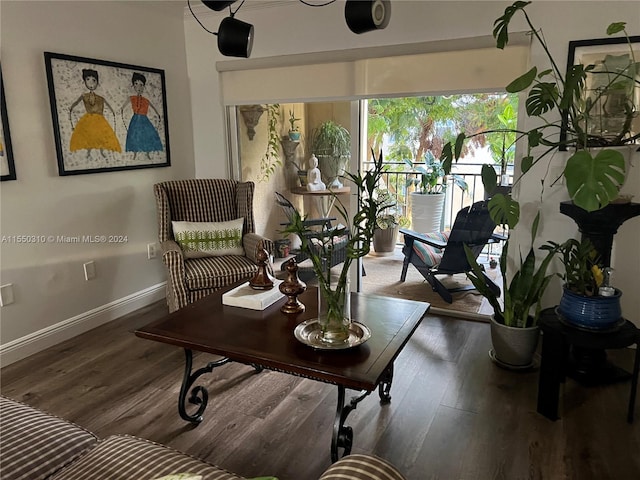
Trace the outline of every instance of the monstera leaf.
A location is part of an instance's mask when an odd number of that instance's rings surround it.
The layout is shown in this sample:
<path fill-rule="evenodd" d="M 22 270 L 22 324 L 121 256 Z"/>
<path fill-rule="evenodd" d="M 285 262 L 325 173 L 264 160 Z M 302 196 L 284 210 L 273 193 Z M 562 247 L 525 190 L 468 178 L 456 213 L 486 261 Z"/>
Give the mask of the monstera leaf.
<path fill-rule="evenodd" d="M 527 114 L 530 116 L 540 116 L 556 107 L 557 101 L 560 95 L 556 84 L 549 82 L 539 82 L 532 87 L 525 102 Z"/>
<path fill-rule="evenodd" d="M 589 151 L 583 150 L 578 151 L 568 159 L 564 172 L 568 192 L 571 198 L 576 205 L 590 212 L 602 208 L 616 198 L 625 178 L 625 163 L 623 155 L 618 151 L 610 149 L 604 149 L 599 151 L 594 158 Z"/>
<path fill-rule="evenodd" d="M 518 202 L 512 199 L 510 195 L 496 194 L 489 201 L 488 205 L 490 216 L 495 223 L 499 225 L 507 225 L 511 228 L 514 228 L 517 224 L 519 220 L 520 210 L 520 206 Z"/>

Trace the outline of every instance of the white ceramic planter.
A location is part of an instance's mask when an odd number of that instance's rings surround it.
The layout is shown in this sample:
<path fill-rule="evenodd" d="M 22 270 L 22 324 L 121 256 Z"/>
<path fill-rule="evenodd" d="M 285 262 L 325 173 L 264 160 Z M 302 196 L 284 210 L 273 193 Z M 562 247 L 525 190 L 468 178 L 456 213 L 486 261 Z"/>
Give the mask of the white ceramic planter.
<path fill-rule="evenodd" d="M 422 194 L 414 192 L 410 194 L 411 224 L 411 229 L 417 232 L 424 233 L 440 231 L 445 198 L 445 193 L 433 194 Z"/>

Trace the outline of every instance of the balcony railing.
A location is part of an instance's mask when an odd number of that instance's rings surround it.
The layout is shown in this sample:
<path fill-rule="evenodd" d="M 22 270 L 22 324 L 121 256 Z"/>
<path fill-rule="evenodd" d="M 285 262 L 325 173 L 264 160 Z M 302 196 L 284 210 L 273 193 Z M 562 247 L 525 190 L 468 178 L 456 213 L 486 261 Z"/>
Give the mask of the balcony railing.
<path fill-rule="evenodd" d="M 484 199 L 485 191 L 480 176 L 482 164 L 455 163 L 452 168 L 453 173 L 464 179 L 468 186 L 468 190 L 464 192 L 454 184 L 452 178 L 448 178 L 446 193 L 445 206 L 442 223 L 442 229 L 450 228 L 458 211 L 474 202 Z M 398 162 L 385 162 L 385 170 L 382 176 L 382 186 L 386 187 L 397 202 L 396 210 L 398 214 L 408 216 L 409 208 L 409 193 L 415 191 L 415 187 L 409 184 L 411 180 L 420 178 L 420 173 L 413 171 L 404 171 L 406 164 Z M 363 168 L 366 170 L 373 167 L 372 162 L 363 162 Z"/>
<path fill-rule="evenodd" d="M 468 190 L 464 192 L 454 184 L 452 178 L 448 178 L 441 230 L 445 230 L 451 228 L 457 214 L 461 209 L 485 198 L 485 190 L 481 178 L 481 172 L 482 164 L 456 163 L 452 167 L 452 172 L 462 178 L 468 184 Z M 397 202 L 396 209 L 397 213 L 409 217 L 409 193 L 415 191 L 415 186 L 408 186 L 411 179 L 419 179 L 420 172 L 404 171 L 406 164 L 398 162 L 385 162 L 385 170 L 382 175 L 382 187 L 386 187 Z M 482 252 L 488 257 L 500 255 L 502 244 L 488 244 Z M 363 163 L 363 169 L 373 168 L 373 163 L 368 161 Z M 512 165 L 508 172 L 512 178 Z M 499 175 L 499 166 L 495 165 L 496 171 Z"/>

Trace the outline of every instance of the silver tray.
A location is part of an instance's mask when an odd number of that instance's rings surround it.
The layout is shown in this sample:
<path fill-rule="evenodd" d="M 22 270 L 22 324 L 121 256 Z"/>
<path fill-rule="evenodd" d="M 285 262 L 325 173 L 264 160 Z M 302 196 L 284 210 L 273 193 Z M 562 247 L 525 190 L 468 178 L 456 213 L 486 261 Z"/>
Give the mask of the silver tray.
<path fill-rule="evenodd" d="M 338 350 L 352 348 L 362 344 L 370 338 L 371 332 L 367 326 L 358 322 L 352 321 L 349 330 L 349 337 L 345 342 L 331 345 L 323 343 L 320 339 L 321 328 L 318 319 L 310 319 L 301 323 L 295 328 L 294 333 L 296 339 L 305 344 L 314 348 L 324 350 Z"/>

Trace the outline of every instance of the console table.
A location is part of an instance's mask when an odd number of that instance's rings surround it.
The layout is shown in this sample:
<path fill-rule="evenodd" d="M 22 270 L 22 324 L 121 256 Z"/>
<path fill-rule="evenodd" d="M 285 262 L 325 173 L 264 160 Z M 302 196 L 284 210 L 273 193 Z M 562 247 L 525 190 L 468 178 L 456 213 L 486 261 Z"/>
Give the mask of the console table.
<path fill-rule="evenodd" d="M 571 347 L 594 349 L 614 349 L 625 348 L 635 344 L 636 348 L 633 373 L 624 372 L 627 378 L 631 377 L 631 387 L 627 418 L 628 423 L 633 422 L 638 376 L 640 368 L 640 330 L 631 322 L 626 319 L 622 326 L 614 331 L 589 331 L 572 327 L 563 323 L 556 314 L 554 307 L 542 311 L 539 323 L 543 334 L 537 405 L 537 412 L 554 421 L 558 419 L 558 405 L 560 389 L 560 383 L 564 382 L 570 367 L 569 363 Z"/>

